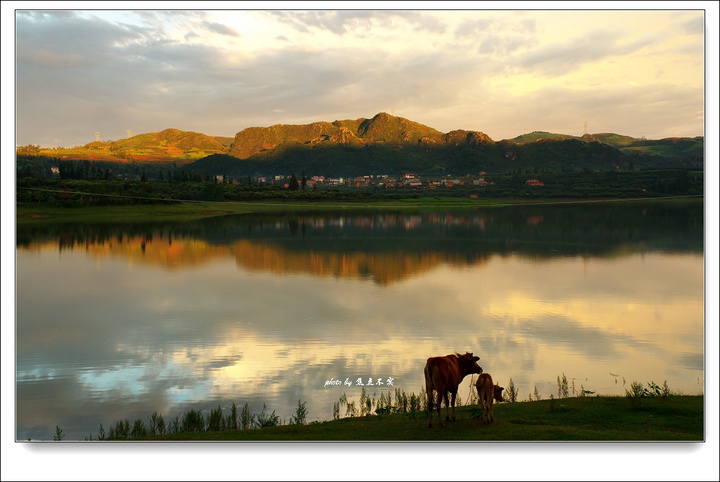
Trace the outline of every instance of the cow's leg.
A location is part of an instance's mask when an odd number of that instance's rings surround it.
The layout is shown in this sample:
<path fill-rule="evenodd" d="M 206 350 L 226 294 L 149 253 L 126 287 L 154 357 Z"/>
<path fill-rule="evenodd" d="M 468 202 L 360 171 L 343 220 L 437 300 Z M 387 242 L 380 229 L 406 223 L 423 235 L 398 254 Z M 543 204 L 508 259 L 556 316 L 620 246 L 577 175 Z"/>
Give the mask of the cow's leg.
<path fill-rule="evenodd" d="M 451 391 L 452 398 L 451 396 L 452 414 L 452 421 L 456 421 L 455 406 L 456 401 L 457 391 L 453 391 L 452 393 Z"/>
<path fill-rule="evenodd" d="M 441 413 L 441 408 L 442 404 L 443 394 L 441 391 L 437 391 L 437 398 L 436 396 L 437 404 L 437 412 L 440 426 L 442 427 L 444 426 Z M 447 402 L 447 395 L 445 395 L 446 404 Z"/>
<path fill-rule="evenodd" d="M 432 424 L 431 417 L 432 419 L 433 401 L 433 392 L 432 388 L 426 388 L 427 394 L 428 423 L 428 427 L 432 428 Z"/>
<path fill-rule="evenodd" d="M 489 421 L 488 423 L 493 422 L 494 422 L 493 411 L 493 398 L 490 398 L 489 403 L 488 401 L 489 407 L 489 411 L 488 409 L 489 415 L 488 417 Z"/>
<path fill-rule="evenodd" d="M 446 409 L 446 412 L 445 421 L 450 421 L 449 415 L 450 411 L 450 404 L 448 394 L 448 392 L 445 392 L 444 396 L 444 400 Z"/>
<path fill-rule="evenodd" d="M 483 424 L 487 424 L 487 401 L 484 394 L 481 397 L 481 415 Z"/>
<path fill-rule="evenodd" d="M 480 410 L 481 418 L 481 419 L 484 423 L 484 401 L 483 394 L 479 386 L 476 386 L 478 394 L 478 402 Z"/>

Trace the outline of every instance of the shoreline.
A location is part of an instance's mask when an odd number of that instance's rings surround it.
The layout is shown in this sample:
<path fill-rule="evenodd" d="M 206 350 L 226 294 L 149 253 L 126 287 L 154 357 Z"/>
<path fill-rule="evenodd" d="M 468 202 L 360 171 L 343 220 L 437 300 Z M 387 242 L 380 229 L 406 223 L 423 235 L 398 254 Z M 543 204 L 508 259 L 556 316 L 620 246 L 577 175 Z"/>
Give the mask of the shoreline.
<path fill-rule="evenodd" d="M 651 202 L 704 202 L 704 195 L 684 195 L 641 198 L 606 198 L 598 199 L 576 198 L 539 198 L 530 200 L 517 198 L 474 199 L 456 198 L 408 198 L 396 200 L 350 200 L 346 201 L 330 200 L 309 201 L 300 200 L 216 201 L 176 201 L 164 203 L 115 205 L 99 206 L 59 206 L 46 203 L 15 203 L 16 226 L 62 222 L 66 223 L 83 222 L 114 223 L 119 222 L 185 221 L 216 216 L 243 214 L 320 211 L 329 211 L 391 209 L 462 209 L 495 208 L 512 206 L 547 205 L 564 205 Z"/>

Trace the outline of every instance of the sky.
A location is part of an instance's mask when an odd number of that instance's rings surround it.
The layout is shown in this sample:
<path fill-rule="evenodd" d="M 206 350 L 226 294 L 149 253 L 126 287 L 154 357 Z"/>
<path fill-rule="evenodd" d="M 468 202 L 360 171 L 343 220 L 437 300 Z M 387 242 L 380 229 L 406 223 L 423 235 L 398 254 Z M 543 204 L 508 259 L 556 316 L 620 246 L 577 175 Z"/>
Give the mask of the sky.
<path fill-rule="evenodd" d="M 71 3 L 63 10 L 43 11 L 29 7 L 15 11 L 16 47 L 16 145 L 36 144 L 47 147 L 84 145 L 95 140 L 115 140 L 132 135 L 172 128 L 230 137 L 247 127 L 367 118 L 384 111 L 447 132 L 457 129 L 480 131 L 499 141 L 536 130 L 574 135 L 608 132 L 653 139 L 677 136 L 698 136 L 704 134 L 704 13 L 701 9 L 672 11 L 564 10 L 406 10 L 408 4 L 399 4 L 400 10 L 208 10 L 74 10 Z M 78 3 L 75 8 L 86 9 L 88 4 Z"/>

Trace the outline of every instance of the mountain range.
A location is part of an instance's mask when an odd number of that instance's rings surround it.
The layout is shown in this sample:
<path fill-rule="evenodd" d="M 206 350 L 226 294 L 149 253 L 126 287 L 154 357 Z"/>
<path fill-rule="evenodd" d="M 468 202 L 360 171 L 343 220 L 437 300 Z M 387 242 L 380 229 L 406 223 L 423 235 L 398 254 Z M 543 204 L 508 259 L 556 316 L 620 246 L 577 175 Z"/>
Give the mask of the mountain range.
<path fill-rule="evenodd" d="M 521 170 L 538 172 L 580 169 L 613 170 L 632 168 L 685 168 L 702 169 L 704 165 L 704 146 L 703 137 L 650 140 L 610 133 L 588 134 L 577 136 L 536 131 L 511 139 L 495 141 L 480 131 L 459 130 L 443 133 L 431 127 L 400 117 L 379 113 L 373 117 L 295 125 L 280 124 L 267 127 L 252 127 L 241 130 L 232 138 L 171 129 L 108 142 L 97 141 L 64 153 L 56 149 L 56 156 L 67 158 L 145 162 L 165 161 L 183 163 L 186 169 L 197 170 L 210 174 L 235 176 L 287 174 L 304 172 L 308 175 L 345 176 L 388 174 L 412 172 L 422 175 L 461 175 L 480 172 L 504 172 Z"/>

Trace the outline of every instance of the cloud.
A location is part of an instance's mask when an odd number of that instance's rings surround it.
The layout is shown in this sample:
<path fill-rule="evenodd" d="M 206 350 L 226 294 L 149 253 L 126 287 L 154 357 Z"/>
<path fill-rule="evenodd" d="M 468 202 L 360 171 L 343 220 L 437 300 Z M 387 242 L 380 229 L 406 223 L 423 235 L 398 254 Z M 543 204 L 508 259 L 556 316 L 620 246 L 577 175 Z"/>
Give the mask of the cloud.
<path fill-rule="evenodd" d="M 667 131 L 701 134 L 700 104 L 695 102 L 702 87 L 702 44 L 695 35 L 703 15 L 678 15 L 674 29 L 666 30 L 667 23 L 639 24 L 629 30 L 627 15 L 610 27 L 581 29 L 587 16 L 575 17 L 568 11 L 551 17 L 530 12 L 346 10 L 334 11 L 233 11 L 221 16 L 212 11 L 98 11 L 19 12 L 17 16 L 17 143 L 73 146 L 91 141 L 98 130 L 104 139 L 118 139 L 130 128 L 137 133 L 158 131 L 170 126 L 209 134 L 231 136 L 246 127 L 370 116 L 388 110 L 446 132 L 458 128 L 481 130 L 497 140 L 534 130 L 554 130 L 578 135 L 584 120 L 610 126 L 608 130 L 622 133 L 627 124 L 640 125 L 639 119 L 646 118 L 642 134 L 655 139 Z M 660 104 L 638 102 L 633 93 L 646 97 L 651 90 L 664 97 L 672 111 L 663 110 Z M 547 34 L 574 20 L 564 36 Z M 593 113 L 604 115 L 600 122 L 588 118 Z"/>
<path fill-rule="evenodd" d="M 235 37 L 240 37 L 239 33 L 233 29 L 225 25 L 218 23 L 205 21 L 201 23 L 209 30 L 215 33 Z"/>
<path fill-rule="evenodd" d="M 336 35 L 343 36 L 347 34 L 364 35 L 371 33 L 376 29 L 410 27 L 419 31 L 437 33 L 444 32 L 446 27 L 443 22 L 431 16 L 426 16 L 422 12 L 382 10 L 378 11 L 366 10 L 353 11 L 347 10 L 339 11 L 314 11 L 272 12 L 273 17 L 302 33 L 309 33 L 314 30 L 322 30 L 331 32 Z"/>
<path fill-rule="evenodd" d="M 699 15 L 695 15 L 687 20 L 682 21 L 680 26 L 682 31 L 690 35 L 703 35 L 705 32 L 705 21 L 704 16 Z"/>
<path fill-rule="evenodd" d="M 619 44 L 617 32 L 610 30 L 596 30 L 565 42 L 543 45 L 525 52 L 510 59 L 510 64 L 522 72 L 531 72 L 535 75 L 550 76 L 561 76 L 576 70 L 585 65 L 598 62 L 609 57 L 632 54 L 643 47 L 652 44 L 652 38 L 644 38 L 625 44 Z"/>

